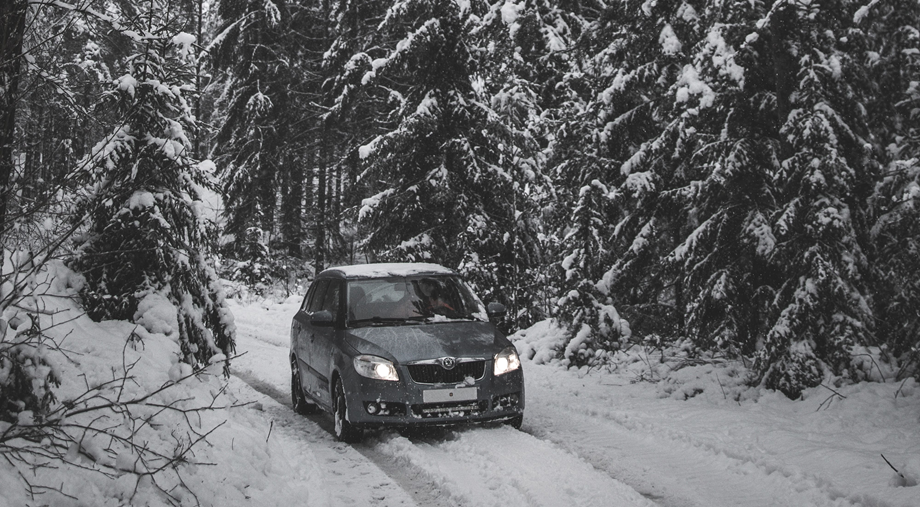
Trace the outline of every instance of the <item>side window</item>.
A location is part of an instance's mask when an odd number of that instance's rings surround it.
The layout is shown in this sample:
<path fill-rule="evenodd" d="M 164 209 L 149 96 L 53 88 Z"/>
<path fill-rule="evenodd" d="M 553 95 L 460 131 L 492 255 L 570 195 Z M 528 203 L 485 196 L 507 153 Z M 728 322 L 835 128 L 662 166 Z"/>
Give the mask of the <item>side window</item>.
<path fill-rule="evenodd" d="M 323 280 L 315 281 L 313 287 L 309 301 L 307 311 L 311 313 L 324 309 L 323 304 L 324 298 L 329 284 L 329 280 Z"/>
<path fill-rule="evenodd" d="M 300 311 L 305 312 L 308 310 L 310 298 L 316 293 L 317 283 L 313 283 L 309 288 L 306 295 L 303 299 L 301 304 Z"/>
<path fill-rule="evenodd" d="M 325 292 L 322 310 L 328 310 L 332 315 L 334 320 L 337 320 L 339 312 L 341 289 L 342 283 L 337 281 L 333 281 L 328 284 L 328 288 Z"/>

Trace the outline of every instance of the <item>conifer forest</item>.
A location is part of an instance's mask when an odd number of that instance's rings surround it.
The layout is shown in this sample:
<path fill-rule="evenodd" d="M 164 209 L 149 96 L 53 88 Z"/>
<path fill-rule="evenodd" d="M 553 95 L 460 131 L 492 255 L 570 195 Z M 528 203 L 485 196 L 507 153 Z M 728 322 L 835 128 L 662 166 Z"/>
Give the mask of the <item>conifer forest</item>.
<path fill-rule="evenodd" d="M 750 369 L 750 382 L 795 398 L 830 375 L 852 382 L 866 380 L 883 361 L 905 378 L 920 376 L 920 1 L 898 0 L 4 0 L 0 6 L 0 248 L 4 254 L 0 311 L 15 300 L 18 275 L 54 257 L 82 276 L 81 303 L 92 318 L 131 320 L 164 299 L 178 308 L 183 360 L 194 366 L 235 348 L 227 281 L 253 292 L 302 293 L 311 276 L 332 265 L 390 261 L 438 263 L 461 272 L 484 300 L 501 302 L 509 309 L 502 328 L 509 333 L 553 317 L 568 333 L 556 356 L 571 366 L 602 365 L 618 350 L 636 343 L 683 349 L 691 356 L 740 358 Z"/>

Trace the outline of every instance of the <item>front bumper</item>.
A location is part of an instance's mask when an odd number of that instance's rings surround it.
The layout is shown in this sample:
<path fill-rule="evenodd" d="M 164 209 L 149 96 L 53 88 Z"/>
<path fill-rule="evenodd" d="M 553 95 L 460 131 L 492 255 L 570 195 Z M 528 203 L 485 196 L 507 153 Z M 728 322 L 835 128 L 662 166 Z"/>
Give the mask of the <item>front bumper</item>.
<path fill-rule="evenodd" d="M 352 371 L 343 379 L 346 393 L 347 417 L 351 424 L 360 428 L 405 427 L 450 425 L 507 420 L 522 416 L 525 404 L 523 373 L 520 369 L 495 377 L 492 372 L 492 361 L 487 361 L 484 375 L 480 379 L 448 384 L 419 383 L 412 380 L 406 366 L 398 366 L 400 381 L 384 381 L 365 378 Z M 453 400 L 455 392 L 459 401 Z"/>

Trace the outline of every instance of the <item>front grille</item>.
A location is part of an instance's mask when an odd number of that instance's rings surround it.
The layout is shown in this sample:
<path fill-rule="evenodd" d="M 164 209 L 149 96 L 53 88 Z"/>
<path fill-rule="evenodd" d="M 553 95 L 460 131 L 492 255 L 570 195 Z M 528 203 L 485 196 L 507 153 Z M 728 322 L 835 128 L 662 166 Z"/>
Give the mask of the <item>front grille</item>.
<path fill-rule="evenodd" d="M 484 377 L 486 361 L 459 362 L 454 369 L 447 370 L 438 364 L 417 364 L 408 366 L 409 374 L 414 382 L 424 384 L 433 384 L 444 383 L 446 384 L 463 382 L 467 378 L 478 380 Z"/>

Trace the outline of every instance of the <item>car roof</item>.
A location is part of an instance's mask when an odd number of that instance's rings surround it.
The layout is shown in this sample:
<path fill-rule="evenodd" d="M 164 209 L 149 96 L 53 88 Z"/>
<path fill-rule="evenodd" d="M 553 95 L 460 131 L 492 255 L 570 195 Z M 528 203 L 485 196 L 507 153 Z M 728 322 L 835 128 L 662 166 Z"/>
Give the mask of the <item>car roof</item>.
<path fill-rule="evenodd" d="M 367 264 L 332 267 L 321 272 L 317 277 L 345 278 L 349 279 L 366 278 L 376 278 L 398 276 L 431 275 L 456 275 L 454 271 L 437 264 L 429 263 L 374 263 Z"/>

